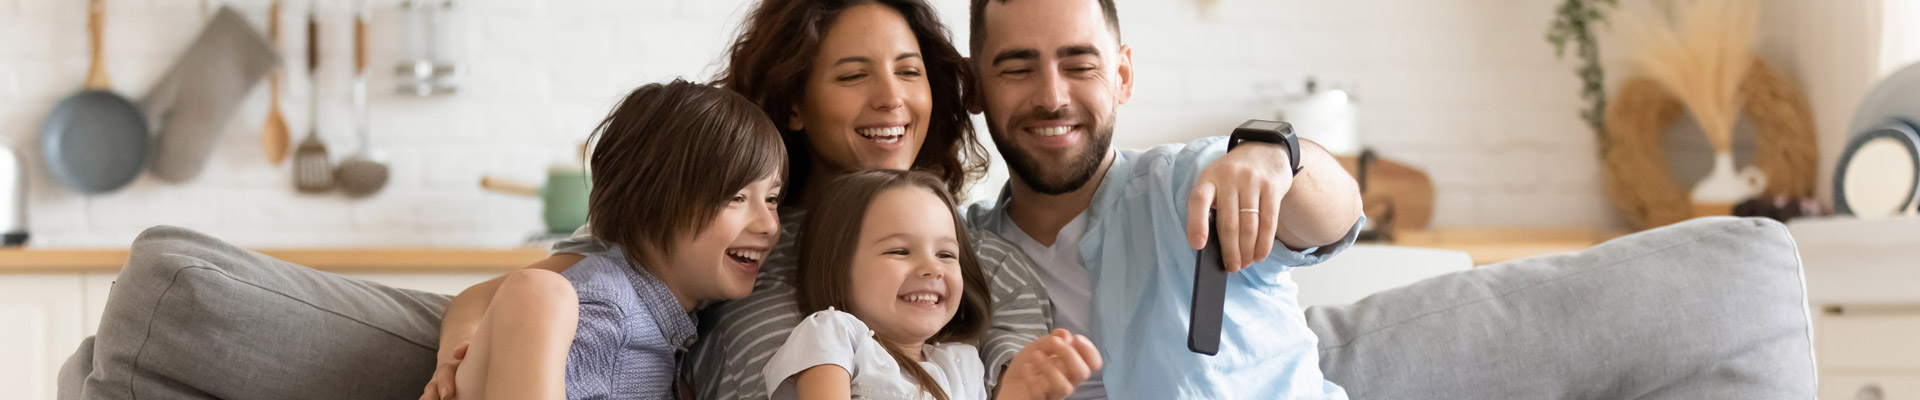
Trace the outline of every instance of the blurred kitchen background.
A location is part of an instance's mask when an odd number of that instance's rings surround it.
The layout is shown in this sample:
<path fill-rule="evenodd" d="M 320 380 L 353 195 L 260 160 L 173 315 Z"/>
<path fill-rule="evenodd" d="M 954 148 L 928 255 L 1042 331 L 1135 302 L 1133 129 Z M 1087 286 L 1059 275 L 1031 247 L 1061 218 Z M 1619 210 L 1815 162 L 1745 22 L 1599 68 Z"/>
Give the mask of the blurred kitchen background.
<path fill-rule="evenodd" d="M 186 226 L 254 248 L 362 246 L 515 247 L 544 229 L 540 199 L 485 191 L 478 184 L 486 176 L 538 186 L 552 164 L 563 163 L 620 95 L 640 84 L 679 77 L 710 78 L 748 2 L 704 0 L 453 0 L 442 25 L 427 24 L 416 13 L 444 1 L 377 0 L 368 3 L 368 125 L 372 148 L 384 153 L 391 177 L 377 193 L 364 197 L 295 191 L 292 154 L 313 119 L 335 164 L 360 149 L 351 102 L 353 17 L 363 2 L 286 0 L 281 11 L 286 88 L 280 101 L 290 135 L 287 161 L 268 163 L 260 144 L 269 101 L 266 79 L 255 80 L 217 136 L 198 176 L 175 184 L 144 173 L 125 188 L 88 196 L 57 183 L 37 150 L 43 122 L 61 99 L 80 89 L 89 65 L 86 0 L 0 0 L 0 135 L 24 158 L 31 247 L 125 247 L 141 229 L 158 224 Z M 1315 80 L 1318 92 L 1346 90 L 1352 129 L 1346 139 L 1431 181 L 1429 228 L 1532 227 L 1579 232 L 1616 232 L 1635 228 L 1608 202 L 1597 135 L 1579 114 L 1586 106 L 1573 49 L 1562 59 L 1544 36 L 1562 2 L 1213 0 L 1122 1 L 1119 10 L 1127 44 L 1133 45 L 1138 79 L 1134 101 L 1123 107 L 1115 146 L 1137 148 L 1222 134 L 1246 118 L 1273 118 L 1307 96 L 1306 81 Z M 1820 171 L 1828 171 L 1846 141 L 1848 117 L 1876 78 L 1920 54 L 1881 38 L 1906 32 L 1887 20 L 1912 16 L 1881 11 L 1900 2 L 1768 0 L 1762 17 L 1758 54 L 1805 93 L 1817 124 Z M 115 92 L 139 102 L 222 8 L 231 7 L 263 37 L 267 29 L 269 0 L 106 0 L 104 54 Z M 421 58 L 439 58 L 459 72 L 442 86 L 453 93 L 418 95 L 399 68 Z M 1609 91 L 1634 67 L 1611 32 L 1594 29 Z M 938 1 L 942 16 L 965 51 L 966 1 Z M 319 73 L 308 80 L 305 20 L 310 10 L 319 19 Z M 973 200 L 990 198 L 1007 172 L 995 163 L 994 182 L 975 186 Z M 421 37 L 441 47 L 422 57 Z M 1827 198 L 1826 173 L 1820 173 L 1819 197 Z"/>
<path fill-rule="evenodd" d="M 1117 6 L 1138 78 L 1132 102 L 1120 110 L 1116 147 L 1141 148 L 1226 133 L 1248 118 L 1283 119 L 1334 151 L 1362 182 L 1370 220 L 1366 243 L 1319 267 L 1297 271 L 1302 305 L 1343 304 L 1428 277 L 1523 257 L 1585 249 L 1610 238 L 1696 216 L 1735 214 L 1791 219 L 1815 319 L 1823 398 L 1899 398 L 1920 392 L 1918 293 L 1916 187 L 1920 185 L 1920 128 L 1891 118 L 1920 119 L 1920 6 L 1911 0 L 1565 0 L 1531 1 L 1441 0 L 1125 0 Z M 140 134 L 46 151 L 47 138 L 101 126 L 101 110 L 56 110 L 89 82 L 89 0 L 0 0 L 0 146 L 0 234 L 10 244 L 26 234 L 25 247 L 0 251 L 0 397 L 52 399 L 55 370 L 95 327 L 136 234 L 156 224 L 185 226 L 289 262 L 390 285 L 449 294 L 546 256 L 542 240 L 581 218 L 577 147 L 621 95 L 643 83 L 712 77 L 749 0 L 282 0 L 275 14 L 273 0 L 103 0 L 103 60 L 112 91 L 147 107 L 157 138 Z M 1661 52 L 1642 46 L 1651 32 L 1688 33 L 1697 25 L 1667 21 L 1716 21 L 1728 34 L 1689 50 Z M 1737 110 L 1674 98 L 1673 88 L 1706 80 L 1739 82 Z M 1645 67 L 1708 54 L 1736 54 L 1730 68 L 1663 78 Z M 265 67 L 278 60 L 285 71 L 279 108 L 285 134 L 267 135 L 272 99 Z M 965 51 L 967 1 L 931 0 Z M 971 201 L 992 200 L 1008 173 L 996 160 L 989 179 L 969 191 Z M 298 189 L 325 179 L 340 165 L 361 191 Z M 1758 6 L 1747 31 L 1730 10 L 1703 13 L 1689 4 Z M 356 54 L 365 55 L 365 112 L 356 105 Z M 300 151 L 313 125 L 328 155 Z M 356 18 L 365 20 L 365 52 L 355 52 Z M 271 14 L 281 18 L 280 38 L 267 41 Z M 308 17 L 316 20 L 318 48 L 309 47 Z"/>

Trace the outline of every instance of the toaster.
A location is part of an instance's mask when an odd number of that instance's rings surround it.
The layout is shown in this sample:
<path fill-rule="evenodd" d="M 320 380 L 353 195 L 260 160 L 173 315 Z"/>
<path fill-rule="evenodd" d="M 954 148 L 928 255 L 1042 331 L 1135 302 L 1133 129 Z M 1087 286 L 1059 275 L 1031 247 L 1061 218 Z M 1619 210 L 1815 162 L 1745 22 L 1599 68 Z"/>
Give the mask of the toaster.
<path fill-rule="evenodd" d="M 28 238 L 27 227 L 27 201 L 24 162 L 12 148 L 0 142 L 0 247 L 10 247 L 23 245 Z"/>

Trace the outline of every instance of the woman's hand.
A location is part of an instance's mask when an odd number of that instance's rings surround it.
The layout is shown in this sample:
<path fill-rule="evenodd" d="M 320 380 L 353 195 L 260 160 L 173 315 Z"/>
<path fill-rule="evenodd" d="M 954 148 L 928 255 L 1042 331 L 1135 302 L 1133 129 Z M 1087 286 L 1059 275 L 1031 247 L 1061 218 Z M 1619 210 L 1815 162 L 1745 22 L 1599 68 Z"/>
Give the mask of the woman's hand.
<path fill-rule="evenodd" d="M 1051 333 L 1032 342 L 1015 355 L 1002 377 L 996 399 L 1061 399 L 1071 395 L 1076 387 L 1090 377 L 1092 372 L 1101 368 L 1102 362 L 1098 351 L 1087 337 L 1070 333 L 1063 329 L 1056 329 Z"/>
<path fill-rule="evenodd" d="M 428 383 L 420 400 L 450 400 L 457 399 L 457 394 L 455 390 L 455 380 L 458 368 L 466 355 L 468 350 L 468 344 L 462 344 L 453 350 L 450 358 L 439 360 L 431 379 Z"/>

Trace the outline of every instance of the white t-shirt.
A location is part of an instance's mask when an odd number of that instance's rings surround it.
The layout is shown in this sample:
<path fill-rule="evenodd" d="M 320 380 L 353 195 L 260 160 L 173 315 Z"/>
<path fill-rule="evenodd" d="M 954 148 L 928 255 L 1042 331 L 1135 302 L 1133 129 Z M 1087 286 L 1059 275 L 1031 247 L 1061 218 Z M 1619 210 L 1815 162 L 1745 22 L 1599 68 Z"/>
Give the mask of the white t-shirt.
<path fill-rule="evenodd" d="M 787 340 L 767 363 L 764 372 L 765 382 L 773 399 L 794 399 L 798 398 L 796 381 L 792 377 L 805 370 L 820 365 L 837 365 L 847 370 L 851 378 L 851 394 L 857 399 L 890 400 L 912 400 L 933 399 L 932 395 L 920 389 L 915 382 L 873 336 L 873 331 L 853 315 L 830 308 L 810 315 L 794 328 Z M 964 343 L 944 343 L 924 346 L 925 361 L 919 363 L 952 400 L 986 399 L 985 371 L 975 347 Z"/>
<path fill-rule="evenodd" d="M 1080 244 L 1087 227 L 1087 214 L 1083 212 L 1059 229 L 1052 246 L 1044 246 L 1028 235 L 1009 219 L 997 225 L 1008 228 L 996 233 L 1023 250 L 1035 264 L 1054 307 L 1054 327 L 1067 330 L 1072 333 L 1087 336 L 1098 347 L 1100 342 L 1097 333 L 1092 331 L 1093 321 L 1092 297 L 1093 283 L 1080 252 Z M 1107 399 L 1101 370 L 1095 370 L 1088 379 L 1078 386 L 1068 400 Z M 1001 213 L 1001 219 L 1009 218 L 1006 213 Z"/>

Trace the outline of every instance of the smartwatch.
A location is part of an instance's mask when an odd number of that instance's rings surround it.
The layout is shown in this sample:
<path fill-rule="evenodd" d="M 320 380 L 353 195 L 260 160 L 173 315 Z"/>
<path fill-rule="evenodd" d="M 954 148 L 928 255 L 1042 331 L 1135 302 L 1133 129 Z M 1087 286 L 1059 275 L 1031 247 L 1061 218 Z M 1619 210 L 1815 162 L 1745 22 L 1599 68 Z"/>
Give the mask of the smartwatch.
<path fill-rule="evenodd" d="M 1289 158 L 1289 166 L 1292 172 L 1296 176 L 1301 170 L 1298 138 L 1293 131 L 1291 124 L 1285 122 L 1250 119 L 1233 130 L 1229 140 L 1229 151 L 1246 141 L 1260 142 L 1280 145 L 1286 148 Z"/>

